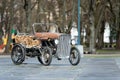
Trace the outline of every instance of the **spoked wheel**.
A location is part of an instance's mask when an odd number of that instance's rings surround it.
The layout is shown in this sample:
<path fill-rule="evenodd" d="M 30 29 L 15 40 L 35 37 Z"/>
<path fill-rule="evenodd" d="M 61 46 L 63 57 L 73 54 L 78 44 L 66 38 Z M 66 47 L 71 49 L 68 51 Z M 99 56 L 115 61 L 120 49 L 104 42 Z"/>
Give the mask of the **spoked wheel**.
<path fill-rule="evenodd" d="M 50 64 L 52 60 L 52 52 L 50 48 L 48 47 L 44 47 L 42 52 L 40 56 L 38 56 L 38 61 L 42 64 L 46 66 L 50 65 Z"/>
<path fill-rule="evenodd" d="M 80 54 L 79 50 L 75 47 L 72 47 L 70 53 L 69 60 L 72 65 L 76 65 L 79 64 L 80 60 Z"/>
<path fill-rule="evenodd" d="M 22 63 L 25 59 L 25 51 L 23 47 L 21 46 L 23 45 L 18 44 L 16 45 L 12 48 L 11 56 L 11 60 L 12 58 L 13 63 L 17 65 L 22 64 Z"/>

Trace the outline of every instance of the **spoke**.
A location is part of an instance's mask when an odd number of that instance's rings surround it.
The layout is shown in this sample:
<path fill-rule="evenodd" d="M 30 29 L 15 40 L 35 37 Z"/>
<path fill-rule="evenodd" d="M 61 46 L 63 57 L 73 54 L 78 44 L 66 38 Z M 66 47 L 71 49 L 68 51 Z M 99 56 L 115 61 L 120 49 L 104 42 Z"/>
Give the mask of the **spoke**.
<path fill-rule="evenodd" d="M 19 62 L 22 57 L 22 53 L 20 52 L 22 52 L 20 48 L 18 46 L 17 48 L 16 46 L 15 51 L 13 51 L 13 58 L 15 62 Z"/>
<path fill-rule="evenodd" d="M 70 58 L 71 56 L 71 60 L 73 63 L 77 63 L 76 62 L 78 59 L 78 55 L 77 57 L 78 52 L 75 50 L 74 49 L 71 53 Z"/>
<path fill-rule="evenodd" d="M 48 50 L 46 50 L 43 56 L 43 61 L 44 63 L 48 63 L 49 57 Z"/>
<path fill-rule="evenodd" d="M 20 62 L 18 61 L 22 59 L 20 58 L 19 56 L 16 62 Z"/>

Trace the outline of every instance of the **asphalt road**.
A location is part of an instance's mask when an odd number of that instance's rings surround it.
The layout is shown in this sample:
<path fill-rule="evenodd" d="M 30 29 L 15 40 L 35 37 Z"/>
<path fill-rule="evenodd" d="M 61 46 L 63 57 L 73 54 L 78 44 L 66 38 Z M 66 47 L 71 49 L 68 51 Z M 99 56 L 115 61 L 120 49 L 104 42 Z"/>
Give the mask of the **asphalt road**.
<path fill-rule="evenodd" d="M 10 57 L 11 56 L 3 56 L 1 57 L 0 58 L 0 80 L 120 80 L 120 58 L 118 57 L 113 57 L 115 58 L 109 57 L 110 58 L 102 57 L 86 57 L 82 58 L 82 59 L 79 65 L 75 66 L 70 65 L 69 61 L 65 59 L 59 61 L 55 59 L 54 58 L 50 66 L 44 66 L 40 64 L 36 58 L 30 58 L 26 59 L 26 61 L 21 65 L 14 65 L 11 60 Z"/>

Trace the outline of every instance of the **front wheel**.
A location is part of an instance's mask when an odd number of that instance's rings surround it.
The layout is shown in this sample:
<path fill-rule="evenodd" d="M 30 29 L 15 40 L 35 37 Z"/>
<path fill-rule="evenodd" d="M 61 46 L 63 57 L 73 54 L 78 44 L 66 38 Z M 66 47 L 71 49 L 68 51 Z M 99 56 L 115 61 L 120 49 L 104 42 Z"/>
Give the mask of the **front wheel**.
<path fill-rule="evenodd" d="M 22 63 L 25 59 L 25 51 L 23 47 L 21 46 L 23 45 L 17 44 L 12 48 L 11 57 L 11 58 L 14 64 L 18 65 L 22 64 Z"/>
<path fill-rule="evenodd" d="M 69 61 L 72 65 L 76 65 L 79 64 L 80 60 L 80 54 L 79 50 L 75 47 L 72 47 L 70 53 L 69 57 Z"/>
<path fill-rule="evenodd" d="M 44 47 L 42 50 L 42 52 L 40 56 L 38 56 L 38 61 L 42 64 L 46 66 L 50 65 L 50 64 L 52 60 L 52 52 L 50 48 L 48 47 Z"/>

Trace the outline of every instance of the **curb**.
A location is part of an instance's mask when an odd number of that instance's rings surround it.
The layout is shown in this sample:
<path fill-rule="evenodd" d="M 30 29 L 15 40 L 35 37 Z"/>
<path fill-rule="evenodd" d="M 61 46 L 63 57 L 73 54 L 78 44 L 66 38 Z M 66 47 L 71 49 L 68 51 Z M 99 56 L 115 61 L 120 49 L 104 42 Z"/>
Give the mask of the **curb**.
<path fill-rule="evenodd" d="M 11 56 L 9 55 L 0 55 L 0 58 L 9 58 Z"/>

